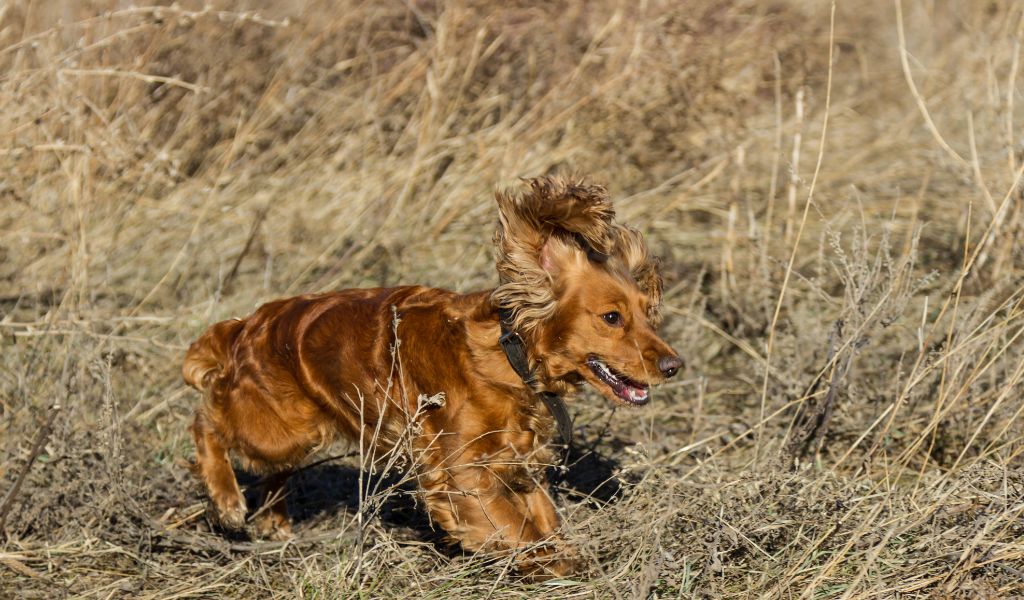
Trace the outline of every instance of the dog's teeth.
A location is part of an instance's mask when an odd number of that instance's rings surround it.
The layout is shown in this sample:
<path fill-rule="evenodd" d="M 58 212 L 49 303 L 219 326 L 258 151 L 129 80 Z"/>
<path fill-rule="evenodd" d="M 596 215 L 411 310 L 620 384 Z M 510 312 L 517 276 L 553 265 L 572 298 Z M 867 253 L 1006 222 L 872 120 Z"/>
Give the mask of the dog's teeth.
<path fill-rule="evenodd" d="M 588 359 L 589 366 L 598 377 L 611 387 L 614 393 L 625 402 L 636 404 L 644 404 L 648 399 L 648 390 L 643 387 L 637 387 L 627 378 L 616 373 L 605 363 L 595 358 Z"/>

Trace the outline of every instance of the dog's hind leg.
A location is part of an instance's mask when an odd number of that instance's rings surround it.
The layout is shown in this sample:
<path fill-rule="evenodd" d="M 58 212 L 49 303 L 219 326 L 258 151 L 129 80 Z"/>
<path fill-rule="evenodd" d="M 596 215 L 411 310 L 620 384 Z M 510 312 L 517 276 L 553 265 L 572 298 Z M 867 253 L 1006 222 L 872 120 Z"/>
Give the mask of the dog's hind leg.
<path fill-rule="evenodd" d="M 239 529 L 245 526 L 246 504 L 237 482 L 234 471 L 230 463 L 227 449 L 202 408 L 197 411 L 191 430 L 196 449 L 196 462 L 192 469 L 206 486 L 210 498 L 215 506 L 220 523 L 230 529 Z"/>
<path fill-rule="evenodd" d="M 288 515 L 286 503 L 286 491 L 287 481 L 292 471 L 285 471 L 268 476 L 262 490 L 262 506 L 258 515 L 255 519 L 256 530 L 261 537 L 281 541 L 286 540 L 292 537 L 291 523 Z"/>

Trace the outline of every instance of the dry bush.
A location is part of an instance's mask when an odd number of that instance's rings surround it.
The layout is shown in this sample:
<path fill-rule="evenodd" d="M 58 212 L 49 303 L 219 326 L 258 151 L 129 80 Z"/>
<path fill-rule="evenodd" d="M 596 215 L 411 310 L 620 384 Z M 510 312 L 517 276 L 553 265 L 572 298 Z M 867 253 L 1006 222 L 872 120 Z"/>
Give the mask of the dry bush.
<path fill-rule="evenodd" d="M 859 2 L 830 5 L 796 0 L 528 2 L 266 2 L 132 6 L 119 1 L 48 1 L 0 5 L 0 416 L 0 594 L 22 597 L 601 597 L 1007 597 L 1024 594 L 1024 429 L 1021 411 L 1024 216 L 1019 85 L 1022 9 L 1019 3 Z M 572 404 L 579 438 L 568 469 L 554 475 L 568 533 L 588 565 L 578 579 L 541 586 L 518 581 L 508 562 L 465 555 L 438 542 L 399 473 L 363 472 L 359 456 L 329 460 L 297 475 L 293 492 L 299 538 L 288 545 L 227 536 L 206 523 L 203 501 L 185 466 L 192 451 L 185 428 L 196 400 L 177 375 L 183 349 L 209 323 L 282 295 L 341 287 L 417 283 L 467 290 L 492 286 L 493 187 L 558 170 L 589 173 L 613 192 L 621 216 L 645 230 L 666 268 L 666 337 L 686 355 L 688 369 L 643 411 L 613 410 L 589 394 Z"/>

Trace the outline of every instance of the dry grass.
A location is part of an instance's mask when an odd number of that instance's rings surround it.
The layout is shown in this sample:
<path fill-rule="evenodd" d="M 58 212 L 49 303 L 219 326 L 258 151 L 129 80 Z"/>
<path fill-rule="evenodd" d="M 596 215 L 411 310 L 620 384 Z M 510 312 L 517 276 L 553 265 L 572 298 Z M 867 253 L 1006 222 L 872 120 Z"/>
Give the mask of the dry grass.
<path fill-rule="evenodd" d="M 1013 2 L 841 2 L 832 21 L 828 3 L 774 0 L 555 3 L 315 2 L 201 8 L 195 1 L 165 8 L 55 1 L 0 3 L 0 528 L 0 596 L 126 598 L 233 597 L 487 597 L 1000 598 L 1024 595 L 1024 351 L 1024 204 L 1017 182 L 1023 167 L 1019 80 L 1023 6 Z M 184 465 L 192 450 L 185 430 L 195 398 L 177 374 L 184 347 L 209 323 L 299 291 L 418 282 L 464 290 L 493 286 L 491 190 L 516 178 L 562 170 L 584 171 L 611 188 L 623 217 L 644 229 L 667 267 L 667 337 L 688 359 L 687 371 L 642 411 L 614 411 L 591 394 L 573 403 L 581 448 L 559 486 L 558 503 L 589 570 L 577 579 L 539 586 L 517 581 L 505 561 L 489 562 L 440 547 L 397 476 L 362 474 L 354 457 L 321 463 L 296 478 L 297 541 L 283 546 L 209 531 L 201 498 Z"/>

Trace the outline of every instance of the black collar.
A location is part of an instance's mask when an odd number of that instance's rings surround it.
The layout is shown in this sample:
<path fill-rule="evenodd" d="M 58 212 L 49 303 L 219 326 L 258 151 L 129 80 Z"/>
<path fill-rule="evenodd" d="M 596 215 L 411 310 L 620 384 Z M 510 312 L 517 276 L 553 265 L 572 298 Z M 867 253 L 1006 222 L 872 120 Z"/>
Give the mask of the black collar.
<path fill-rule="evenodd" d="M 520 335 L 510 327 L 512 319 L 512 310 L 500 307 L 499 311 L 501 334 L 499 341 L 512 368 L 530 389 L 534 389 L 535 382 L 535 373 L 530 368 L 525 343 Z"/>
<path fill-rule="evenodd" d="M 519 376 L 530 390 L 538 394 L 555 420 L 558 432 L 562 442 L 568 448 L 572 442 L 572 421 L 564 401 L 557 395 L 551 392 L 536 392 L 536 384 L 535 371 L 530 369 L 526 346 L 520 334 L 511 328 L 512 312 L 509 308 L 499 308 L 499 314 L 501 333 L 499 340 L 511 367 Z"/>

